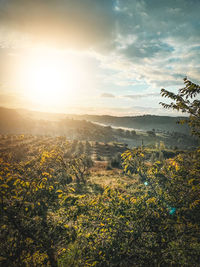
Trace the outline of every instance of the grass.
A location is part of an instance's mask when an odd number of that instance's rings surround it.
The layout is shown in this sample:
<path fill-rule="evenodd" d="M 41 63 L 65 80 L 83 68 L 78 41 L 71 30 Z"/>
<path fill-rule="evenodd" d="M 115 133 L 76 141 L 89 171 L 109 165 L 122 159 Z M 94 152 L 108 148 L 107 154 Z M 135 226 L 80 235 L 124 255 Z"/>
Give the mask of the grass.
<path fill-rule="evenodd" d="M 133 178 L 128 177 L 128 176 L 123 173 L 123 170 L 115 168 L 111 169 L 113 170 L 108 170 L 106 169 L 107 165 L 107 162 L 106 161 L 102 161 L 100 162 L 95 162 L 95 164 L 93 168 L 91 170 L 91 174 L 89 178 L 88 179 L 88 183 L 90 184 L 94 184 L 104 187 L 108 186 L 112 188 L 126 188 L 126 186 L 130 187 L 132 185 L 137 181 L 137 177 Z"/>

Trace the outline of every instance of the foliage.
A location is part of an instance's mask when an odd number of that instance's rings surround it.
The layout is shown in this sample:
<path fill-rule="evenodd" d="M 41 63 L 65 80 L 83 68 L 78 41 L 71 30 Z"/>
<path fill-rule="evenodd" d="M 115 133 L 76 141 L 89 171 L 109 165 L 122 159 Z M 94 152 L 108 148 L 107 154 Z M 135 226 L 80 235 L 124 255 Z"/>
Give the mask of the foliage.
<path fill-rule="evenodd" d="M 161 90 L 161 94 L 163 97 L 167 97 L 174 101 L 176 101 L 169 104 L 163 103 L 161 102 L 162 106 L 167 109 L 171 108 L 184 113 L 188 113 L 190 118 L 182 120 L 181 119 L 180 123 L 184 123 L 187 122 L 191 128 L 193 134 L 198 136 L 199 138 L 200 136 L 200 102 L 199 98 L 200 90 L 200 86 L 192 82 L 186 78 L 184 78 L 184 81 L 185 87 L 180 89 L 179 90 L 178 94 L 173 93 L 168 91 L 164 89 Z"/>
<path fill-rule="evenodd" d="M 121 165 L 121 153 L 117 153 L 114 157 L 113 156 L 109 162 L 109 165 L 113 168 L 119 168 L 119 170 L 122 166 Z"/>
<path fill-rule="evenodd" d="M 148 163 L 145 161 L 145 157 L 147 157 L 148 153 L 144 154 L 143 148 L 139 148 L 137 149 L 129 150 L 123 153 L 122 155 L 124 170 L 124 172 L 128 174 L 128 175 L 135 174 L 139 174 L 140 177 L 142 181 L 145 181 L 146 179 L 146 174 L 148 166 L 147 167 Z"/>
<path fill-rule="evenodd" d="M 91 158 L 83 154 L 83 155 L 79 156 L 81 157 L 76 158 L 76 157 L 71 160 L 70 160 L 69 164 L 69 168 L 70 172 L 75 178 L 76 182 L 79 183 L 81 182 L 86 183 L 85 177 L 86 178 L 89 174 L 89 169 L 93 166 L 93 162 L 92 162 Z"/>
<path fill-rule="evenodd" d="M 140 172 L 145 173 L 147 180 L 143 183 L 139 182 L 135 184 L 134 188 L 128 193 L 126 188 L 113 189 L 109 187 L 104 188 L 103 193 L 97 196 L 90 197 L 86 196 L 76 202 L 79 211 L 76 224 L 77 230 L 77 240 L 69 246 L 69 252 L 63 256 L 60 260 L 62 266 L 174 266 L 196 266 L 200 259 L 200 246 L 199 242 L 200 238 L 200 203 L 199 199 L 200 169 L 200 149 L 194 153 L 179 155 L 173 159 L 168 160 L 163 163 L 158 161 L 151 165 L 147 164 L 142 171 L 143 165 L 136 171 L 139 175 Z M 142 153 L 135 150 L 135 154 L 129 155 L 129 160 L 134 159 L 134 155 L 141 157 L 141 161 L 145 159 L 146 150 Z"/>
<path fill-rule="evenodd" d="M 38 155 L 29 160 L 18 162 L 12 161 L 12 158 L 8 161 L 2 158 L 0 160 L 0 182 L 1 200 L 0 204 L 1 212 L 1 261 L 4 266 L 35 265 L 46 265 L 57 266 L 57 258 L 60 252 L 66 249 L 67 244 L 75 237 L 75 232 L 73 227 L 68 225 L 68 215 L 69 209 L 63 205 L 63 201 L 67 198 L 73 188 L 69 185 L 71 173 L 70 168 L 76 169 L 76 175 L 83 175 L 83 171 L 80 164 L 88 166 L 88 161 L 84 158 L 80 159 L 78 171 L 76 164 L 79 164 L 71 161 L 71 163 L 64 161 L 62 147 L 49 146 L 47 150 L 42 149 Z M 85 159 L 87 163 L 82 163 Z"/>
<path fill-rule="evenodd" d="M 77 181 L 70 168 L 74 164 L 75 168 L 85 156 L 75 163 L 72 158 L 70 166 L 70 159 L 63 156 L 68 145 L 65 141 L 58 140 L 59 146 L 50 144 L 44 148 L 42 140 L 38 152 L 28 160 L 14 161 L 13 156 L 1 158 L 1 209 L 2 213 L 1 222 L 1 261 L 3 266 L 65 266 L 181 266 L 195 266 L 199 261 L 200 248 L 199 244 L 200 210 L 199 192 L 200 176 L 200 151 L 180 154 L 168 160 L 152 162 L 151 158 L 152 150 L 140 148 L 125 152 L 122 156 L 124 160 L 124 167 L 133 181 L 129 186 L 120 182 L 115 189 L 107 186 L 95 190 L 94 184 L 82 184 L 78 191 L 74 188 Z M 159 154 L 159 150 L 154 152 Z"/>

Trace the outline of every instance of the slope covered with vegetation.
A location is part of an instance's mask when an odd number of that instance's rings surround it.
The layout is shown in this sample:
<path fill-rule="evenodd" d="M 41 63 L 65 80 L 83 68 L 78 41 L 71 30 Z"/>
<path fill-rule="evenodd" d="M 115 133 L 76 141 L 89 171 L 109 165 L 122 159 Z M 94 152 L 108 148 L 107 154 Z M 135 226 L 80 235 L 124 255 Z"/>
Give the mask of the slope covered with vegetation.
<path fill-rule="evenodd" d="M 199 196 L 200 174 L 200 148 L 190 151 L 166 151 L 162 143 L 156 148 L 142 146 L 121 151 L 119 143 L 115 153 L 115 158 L 99 159 L 97 154 L 101 152 L 102 147 L 92 143 L 81 142 L 77 143 L 69 142 L 63 137 L 38 137 L 22 135 L 12 136 L 1 136 L 1 162 L 0 166 L 1 214 L 0 229 L 1 233 L 0 258 L 2 266 L 149 266 L 198 266 L 200 259 L 200 200 Z M 200 109 L 200 104 L 198 97 L 200 90 L 199 86 L 185 79 L 185 87 L 176 95 L 163 89 L 163 95 L 174 99 L 174 106 L 167 106 L 189 112 L 188 122 L 194 134 L 199 137 Z M 117 156 L 118 152 L 122 153 L 121 158 Z M 111 149 L 111 144 L 106 147 Z"/>

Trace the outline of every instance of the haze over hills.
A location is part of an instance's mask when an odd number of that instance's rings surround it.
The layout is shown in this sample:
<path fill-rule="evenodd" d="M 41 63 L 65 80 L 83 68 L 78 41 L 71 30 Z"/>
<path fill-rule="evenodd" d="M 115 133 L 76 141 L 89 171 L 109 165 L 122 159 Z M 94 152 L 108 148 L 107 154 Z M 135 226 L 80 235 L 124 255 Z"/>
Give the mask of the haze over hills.
<path fill-rule="evenodd" d="M 190 134 L 188 125 L 183 125 L 177 124 L 177 121 L 184 117 L 155 116 L 157 115 L 130 116 L 121 117 L 105 115 L 76 115 L 72 114 L 50 113 L 44 112 L 34 111 L 23 109 L 9 109 L 1 107 L 0 110 L 0 130 L 2 131 L 3 129 L 8 127 L 9 129 L 14 128 L 19 129 L 23 124 L 26 129 L 33 126 L 32 124 L 33 122 L 44 121 L 53 127 L 53 123 L 62 121 L 67 119 L 70 120 L 78 120 L 79 122 L 84 120 L 89 122 L 101 124 L 104 126 L 110 126 L 120 128 L 126 128 L 138 130 L 149 131 L 153 129 L 156 131 L 177 132 L 186 134 Z"/>
<path fill-rule="evenodd" d="M 154 129 L 157 130 L 167 131 L 171 132 L 174 131 L 182 133 L 189 133 L 189 128 L 187 125 L 183 125 L 177 124 L 177 121 L 184 118 L 182 117 L 158 116 L 154 115 L 130 116 L 127 116 L 121 117 L 105 115 L 70 115 L 70 117 L 75 119 L 77 118 L 81 119 L 80 118 L 94 122 L 112 126 L 119 127 L 131 128 L 141 130 L 145 130 L 145 131 Z"/>
<path fill-rule="evenodd" d="M 81 115 L 73 114 L 51 113 L 47 112 L 34 111 L 23 109 L 15 110 L 24 117 L 33 119 L 55 121 L 64 119 L 68 118 L 78 120 L 86 120 L 95 123 L 104 124 L 102 125 L 124 128 L 128 128 L 147 131 L 152 129 L 172 132 L 174 131 L 182 133 L 189 134 L 189 128 L 187 125 L 183 125 L 177 124 L 177 121 L 186 117 L 161 116 L 153 115 L 127 116 L 123 116 L 97 115 L 91 115 L 85 114 Z"/>

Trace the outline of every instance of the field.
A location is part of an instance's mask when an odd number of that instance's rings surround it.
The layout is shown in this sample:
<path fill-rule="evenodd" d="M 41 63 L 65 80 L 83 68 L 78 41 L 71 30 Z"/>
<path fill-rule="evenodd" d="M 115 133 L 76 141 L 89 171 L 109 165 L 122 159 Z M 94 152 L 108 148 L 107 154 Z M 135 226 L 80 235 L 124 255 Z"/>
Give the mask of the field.
<path fill-rule="evenodd" d="M 199 188 L 197 182 L 199 174 L 195 167 L 199 164 L 199 152 L 191 159 L 190 152 L 166 149 L 162 142 L 158 148 L 141 147 L 133 149 L 128 149 L 127 145 L 115 142 L 107 143 L 72 140 L 68 141 L 65 137 L 59 137 L 24 135 L 1 135 L 0 141 L 1 163 L 0 171 L 1 179 L 1 209 L 2 213 L 1 226 L 1 258 L 2 266 L 131 266 L 144 266 L 148 262 L 157 266 L 169 264 L 178 265 L 177 251 L 182 254 L 183 262 L 198 262 L 198 211 L 199 207 L 198 192 Z M 184 174 L 184 180 L 180 177 Z"/>
<path fill-rule="evenodd" d="M 113 159 L 121 157 L 121 154 L 129 149 L 126 144 L 113 142 L 107 143 L 98 142 L 90 141 L 92 142 L 75 140 L 71 141 L 63 137 L 34 136 L 32 135 L 0 135 L 0 149 L 1 157 L 6 160 L 16 162 L 26 161 L 30 161 L 41 154 L 42 151 L 47 150 L 51 147 L 57 147 L 62 148 L 63 159 L 67 161 L 73 158 L 77 158 L 83 155 L 87 156 L 92 161 L 92 165 L 90 167 L 90 175 L 88 179 L 90 181 L 99 183 L 102 185 L 104 184 L 115 185 L 117 180 L 119 182 L 118 178 L 120 179 L 126 177 L 122 173 L 122 167 L 118 164 L 112 168 L 111 163 Z"/>
<path fill-rule="evenodd" d="M 36 155 L 43 149 L 48 148 L 48 146 L 55 146 L 64 147 L 63 151 L 64 155 L 64 158 L 75 157 L 84 154 L 91 158 L 95 161 L 108 161 L 118 153 L 122 154 L 127 149 L 127 145 L 120 143 L 113 142 L 109 143 L 82 141 L 75 140 L 71 141 L 67 140 L 66 137 L 51 137 L 47 136 L 19 135 L 0 135 L 0 150 L 2 157 L 6 156 L 9 152 L 13 154 L 11 155 L 18 160 L 22 160 L 25 156 L 29 158 Z"/>

